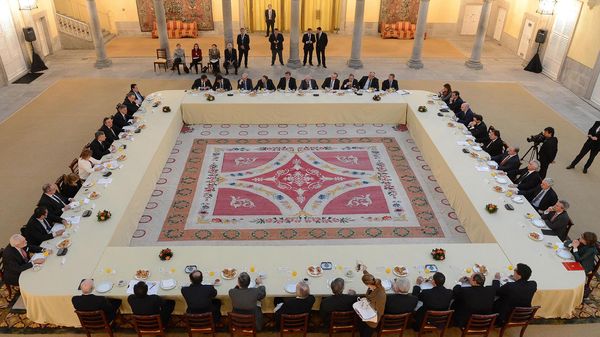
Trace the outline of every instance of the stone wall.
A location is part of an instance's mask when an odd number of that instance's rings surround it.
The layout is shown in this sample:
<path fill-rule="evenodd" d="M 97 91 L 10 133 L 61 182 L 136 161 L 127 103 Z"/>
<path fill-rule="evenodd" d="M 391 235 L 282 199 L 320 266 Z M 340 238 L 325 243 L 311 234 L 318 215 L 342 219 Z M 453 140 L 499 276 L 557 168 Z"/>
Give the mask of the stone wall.
<path fill-rule="evenodd" d="M 568 57 L 566 57 L 562 70 L 559 77 L 559 82 L 578 96 L 583 98 L 586 94 L 589 86 L 592 79 L 593 69 L 590 68 Z"/>

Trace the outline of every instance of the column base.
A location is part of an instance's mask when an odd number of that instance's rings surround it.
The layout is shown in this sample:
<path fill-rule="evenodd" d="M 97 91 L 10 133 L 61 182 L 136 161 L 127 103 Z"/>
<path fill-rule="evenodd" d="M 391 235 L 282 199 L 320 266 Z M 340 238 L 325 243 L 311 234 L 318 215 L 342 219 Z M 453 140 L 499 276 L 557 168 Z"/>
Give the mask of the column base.
<path fill-rule="evenodd" d="M 483 69 L 483 64 L 479 61 L 477 61 L 470 59 L 465 62 L 465 66 L 471 69 L 479 70 Z"/>
<path fill-rule="evenodd" d="M 301 63 L 299 59 L 288 59 L 287 62 L 286 66 L 290 68 L 295 69 L 301 68 Z"/>
<path fill-rule="evenodd" d="M 348 65 L 350 68 L 357 69 L 363 68 L 363 62 L 359 59 L 352 59 L 348 60 Z"/>
<path fill-rule="evenodd" d="M 423 62 L 421 60 L 417 60 L 411 59 L 407 62 L 407 66 L 412 69 L 422 69 L 424 66 Z"/>
<path fill-rule="evenodd" d="M 107 59 L 98 60 L 100 59 L 96 60 L 94 67 L 99 69 L 106 68 L 111 66 L 112 62 L 110 59 L 106 58 Z"/>

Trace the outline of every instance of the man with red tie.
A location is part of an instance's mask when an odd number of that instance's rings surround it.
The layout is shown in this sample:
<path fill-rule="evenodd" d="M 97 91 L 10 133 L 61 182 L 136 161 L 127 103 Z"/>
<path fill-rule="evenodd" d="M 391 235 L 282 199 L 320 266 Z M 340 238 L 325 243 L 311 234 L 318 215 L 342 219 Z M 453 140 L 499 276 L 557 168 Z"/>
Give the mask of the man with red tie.
<path fill-rule="evenodd" d="M 29 245 L 24 237 L 19 234 L 13 234 L 10 239 L 10 244 L 3 250 L 4 275 L 3 280 L 6 284 L 18 286 L 20 273 L 34 266 L 43 264 L 45 260 L 44 258 L 36 258 L 35 260 L 31 260 L 30 253 L 39 253 L 44 250 L 38 246 Z"/>

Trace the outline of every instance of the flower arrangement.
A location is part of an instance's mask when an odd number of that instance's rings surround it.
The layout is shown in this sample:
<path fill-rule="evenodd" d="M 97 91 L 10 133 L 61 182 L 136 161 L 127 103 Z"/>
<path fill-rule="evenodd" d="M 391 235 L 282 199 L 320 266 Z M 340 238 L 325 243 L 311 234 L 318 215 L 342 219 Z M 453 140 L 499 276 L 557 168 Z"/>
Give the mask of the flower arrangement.
<path fill-rule="evenodd" d="M 381 96 L 376 94 L 377 95 L 375 95 L 371 98 L 375 101 L 379 101 L 381 100 Z"/>
<path fill-rule="evenodd" d="M 490 203 L 488 204 L 486 204 L 485 209 L 486 209 L 488 213 L 492 214 L 498 211 L 498 206 L 494 204 Z"/>
<path fill-rule="evenodd" d="M 169 248 L 165 248 L 160 251 L 159 256 L 160 260 L 164 261 L 168 261 L 169 260 L 173 257 L 173 253 L 171 249 Z"/>
<path fill-rule="evenodd" d="M 97 220 L 100 222 L 106 221 L 106 220 L 110 219 L 111 215 L 110 211 L 106 210 L 102 210 L 97 213 Z"/>
<path fill-rule="evenodd" d="M 445 260 L 445 250 L 441 248 L 434 248 L 433 250 L 432 248 L 431 254 L 433 259 L 436 260 L 440 261 Z"/>
<path fill-rule="evenodd" d="M 205 94 L 207 102 L 208 101 L 214 101 L 215 99 L 216 98 L 212 95 L 207 93 L 208 94 Z"/>

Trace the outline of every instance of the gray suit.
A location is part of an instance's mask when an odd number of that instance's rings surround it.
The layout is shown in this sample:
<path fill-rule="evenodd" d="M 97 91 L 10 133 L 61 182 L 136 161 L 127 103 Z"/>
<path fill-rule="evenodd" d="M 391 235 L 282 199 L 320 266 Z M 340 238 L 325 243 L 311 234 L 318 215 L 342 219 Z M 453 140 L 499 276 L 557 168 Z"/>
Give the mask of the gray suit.
<path fill-rule="evenodd" d="M 262 330 L 263 320 L 261 308 L 257 304 L 257 302 L 265 298 L 266 294 L 265 286 L 261 285 L 255 288 L 233 288 L 229 290 L 229 296 L 232 302 L 233 312 L 244 314 L 254 314 L 256 318 L 256 326 L 258 331 Z"/>

